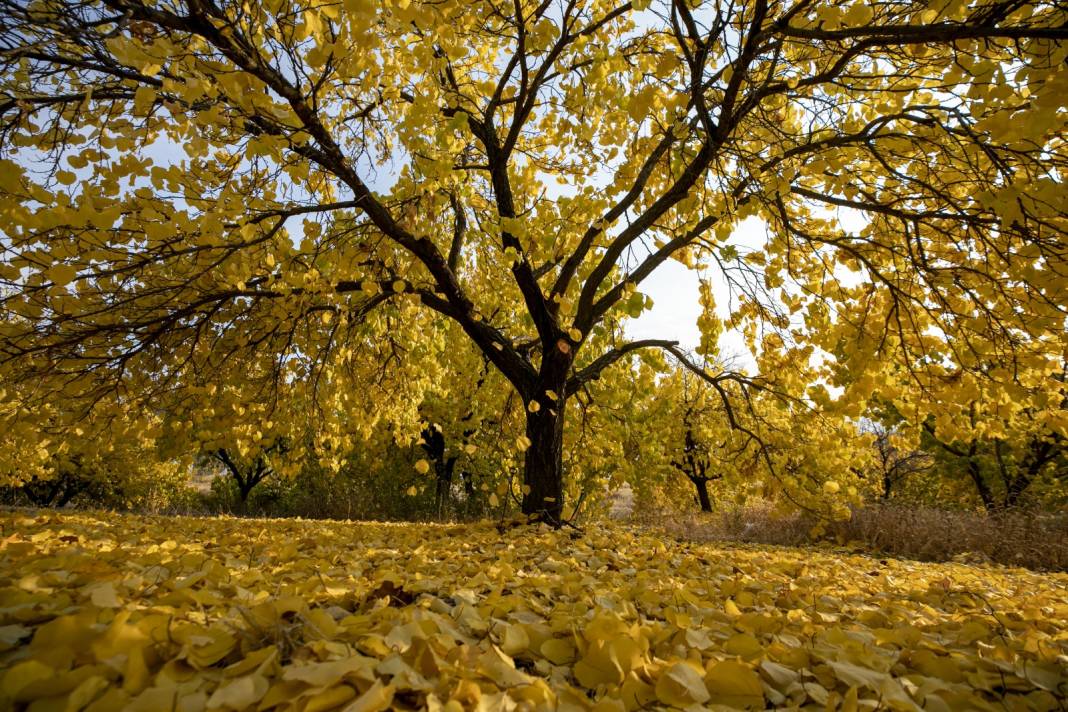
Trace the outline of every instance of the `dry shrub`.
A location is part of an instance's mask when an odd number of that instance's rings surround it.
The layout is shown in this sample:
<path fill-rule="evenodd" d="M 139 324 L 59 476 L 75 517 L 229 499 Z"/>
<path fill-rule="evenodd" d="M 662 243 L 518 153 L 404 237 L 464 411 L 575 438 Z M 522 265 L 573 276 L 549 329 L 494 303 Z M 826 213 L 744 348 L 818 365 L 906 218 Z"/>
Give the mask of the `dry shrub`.
<path fill-rule="evenodd" d="M 973 563 L 992 563 L 1051 571 L 1068 571 L 1068 514 L 1015 511 L 994 514 L 886 505 L 875 505 L 854 510 L 850 520 L 826 524 L 820 542 L 844 545 L 879 555 L 930 561 L 961 561 Z M 645 521 L 676 537 L 697 541 L 727 541 L 792 546 L 813 545 L 812 531 L 817 522 L 810 514 L 784 514 L 765 502 L 708 514 L 695 514 L 657 519 L 654 515 L 646 515 Z"/>

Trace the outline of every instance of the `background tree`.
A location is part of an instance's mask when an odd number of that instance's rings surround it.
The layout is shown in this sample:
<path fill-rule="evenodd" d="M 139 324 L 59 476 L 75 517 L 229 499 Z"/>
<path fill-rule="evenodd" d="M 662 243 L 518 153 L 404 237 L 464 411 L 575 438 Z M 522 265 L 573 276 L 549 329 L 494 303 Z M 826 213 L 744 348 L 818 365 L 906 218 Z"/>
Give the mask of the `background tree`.
<path fill-rule="evenodd" d="M 414 2 L 388 7 L 353 3 L 105 0 L 83 3 L 53 1 L 2 5 L 0 112 L 2 250 L 3 380 L 49 384 L 13 407 L 20 413 L 51 397 L 83 405 L 120 391 L 128 405 L 144 407 L 158 391 L 206 377 L 226 361 L 243 363 L 260 384 L 307 383 L 317 410 L 329 424 L 321 436 L 335 458 L 381 414 L 358 411 L 344 378 L 348 353 L 393 345 L 414 350 L 423 308 L 454 321 L 527 403 L 523 511 L 559 522 L 564 494 L 562 447 L 567 403 L 584 385 L 636 349 L 661 348 L 685 358 L 671 341 L 645 340 L 589 346 L 591 335 L 647 305 L 637 287 L 669 258 L 698 268 L 715 262 L 743 302 L 734 319 L 788 327 L 790 312 L 805 320 L 801 336 L 837 359 L 836 384 L 870 384 L 886 358 L 906 364 L 924 389 L 955 373 L 979 373 L 993 399 L 1016 388 L 1011 376 L 983 372 L 976 355 L 997 349 L 1041 372 L 1064 332 L 1066 282 L 1062 97 L 1066 86 L 1066 7 L 1056 2 L 771 2 L 606 2 L 579 0 Z M 762 250 L 745 256 L 727 243 L 735 224 L 759 215 L 771 228 Z M 735 420 L 724 384 L 759 390 L 763 380 L 732 372 L 703 373 Z M 845 229 L 833 216 L 839 207 L 860 211 L 868 220 L 861 230 Z M 719 329 L 709 289 L 702 326 L 710 340 Z"/>
<path fill-rule="evenodd" d="M 934 464 L 931 454 L 920 447 L 918 443 L 911 441 L 907 434 L 880 422 L 869 422 L 864 429 L 874 436 L 875 460 L 874 474 L 879 480 L 881 489 L 879 497 L 885 502 L 908 481 L 929 471 Z"/>
<path fill-rule="evenodd" d="M 231 478 L 237 488 L 240 509 L 245 512 L 251 491 L 264 480 L 275 474 L 275 459 L 284 458 L 289 448 L 285 440 L 278 440 L 270 445 L 257 450 L 254 455 L 242 457 L 226 448 L 217 448 L 207 455 L 222 466 L 226 475 Z"/>
<path fill-rule="evenodd" d="M 993 353 L 985 357 L 981 374 L 956 373 L 932 383 L 930 388 L 919 388 L 906 368 L 900 365 L 869 390 L 867 412 L 875 426 L 874 432 L 887 465 L 914 473 L 915 465 L 931 470 L 929 476 L 941 481 L 953 502 L 928 502 L 939 505 L 964 503 L 958 492 L 971 493 L 963 498 L 992 512 L 1036 502 L 1046 497 L 1031 498 L 1032 488 L 1047 490 L 1068 478 L 1063 420 L 1068 402 L 1062 366 L 1050 372 L 1050 363 L 1037 370 L 1012 356 Z M 988 373 L 998 378 L 1010 373 L 1014 384 L 1011 394 L 990 387 Z M 1023 348 L 1036 349 L 1023 335 L 1018 339 Z M 903 447 L 893 444 L 896 438 Z"/>
<path fill-rule="evenodd" d="M 157 438 L 162 429 L 157 418 L 139 418 L 135 420 L 112 419 L 103 424 L 88 420 L 82 422 L 80 429 L 65 427 L 56 431 L 62 439 L 58 444 L 48 443 L 50 429 L 56 426 L 55 418 L 35 422 L 40 429 L 35 435 L 36 443 L 46 442 L 47 446 L 34 445 L 31 449 L 4 452 L 6 465 L 14 470 L 0 470 L 0 496 L 5 503 L 43 507 L 77 506 L 123 510 L 136 509 L 152 511 L 182 509 L 192 504 L 193 494 L 190 484 L 190 457 L 174 458 L 161 454 Z M 20 444 L 21 435 L 8 432 L 4 437 L 4 446 Z"/>
<path fill-rule="evenodd" d="M 699 507 L 704 513 L 713 511 L 710 483 L 727 480 L 729 487 L 740 493 L 777 474 L 768 470 L 762 458 L 761 444 L 752 433 L 758 430 L 767 433 L 767 428 L 750 421 L 745 432 L 730 423 L 718 393 L 702 379 L 684 368 L 676 367 L 664 378 L 658 398 L 669 398 L 676 423 L 667 425 L 669 434 L 663 441 L 672 467 L 692 484 Z M 749 415 L 754 416 L 758 412 L 751 408 Z M 731 393 L 732 397 L 739 398 L 739 393 Z"/>
<path fill-rule="evenodd" d="M 997 437 L 978 437 L 966 442 L 946 442 L 935 436 L 935 427 L 928 422 L 924 426 L 924 444 L 935 456 L 940 476 L 947 478 L 966 478 L 984 508 L 989 512 L 996 512 L 1024 505 L 1034 486 L 1046 481 L 1063 484 L 1068 482 L 1068 450 L 1061 434 L 1040 428 L 1020 429 L 1009 438 Z"/>

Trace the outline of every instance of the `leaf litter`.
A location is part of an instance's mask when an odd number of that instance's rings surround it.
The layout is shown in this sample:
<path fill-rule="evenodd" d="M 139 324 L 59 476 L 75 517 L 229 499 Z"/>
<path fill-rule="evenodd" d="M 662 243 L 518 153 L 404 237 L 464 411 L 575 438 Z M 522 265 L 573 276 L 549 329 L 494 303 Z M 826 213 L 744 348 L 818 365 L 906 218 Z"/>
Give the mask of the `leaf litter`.
<path fill-rule="evenodd" d="M 1068 575 L 983 566 L 881 560 L 847 551 L 681 543 L 645 530 L 610 524 L 577 534 L 523 526 L 502 534 L 491 522 L 459 526 L 137 516 L 109 514 L 4 512 L 0 522 L 0 708 L 44 712 L 271 710 L 373 712 L 386 709 L 619 711 L 640 709 L 1053 710 L 1068 706 Z"/>

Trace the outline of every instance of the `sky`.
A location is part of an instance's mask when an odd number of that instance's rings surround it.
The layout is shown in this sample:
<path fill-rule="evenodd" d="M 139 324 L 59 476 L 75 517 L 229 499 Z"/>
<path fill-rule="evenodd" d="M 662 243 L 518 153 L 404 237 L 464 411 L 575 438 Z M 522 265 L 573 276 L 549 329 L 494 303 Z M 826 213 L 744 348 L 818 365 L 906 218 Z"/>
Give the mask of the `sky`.
<path fill-rule="evenodd" d="M 696 323 L 701 311 L 699 300 L 700 272 L 687 268 L 675 260 L 668 260 L 640 285 L 639 290 L 653 299 L 653 308 L 640 316 L 625 323 L 625 332 L 631 339 L 664 338 L 677 340 L 685 348 L 694 349 L 699 343 L 701 337 Z M 719 347 L 721 360 L 751 371 L 755 370 L 756 362 L 745 343 L 743 335 L 737 330 L 726 330 L 720 338 Z M 738 225 L 727 242 L 744 251 L 759 249 L 766 241 L 767 224 L 758 218 L 750 217 Z M 731 309 L 730 295 L 727 290 L 725 279 L 716 269 L 704 275 L 711 280 L 718 313 L 721 319 L 726 319 Z M 859 232 L 868 221 L 862 213 L 848 208 L 839 208 L 828 212 L 828 217 L 836 218 L 840 228 L 846 232 Z M 837 278 L 848 286 L 865 278 L 859 273 L 849 274 L 842 268 L 836 271 Z"/>
<path fill-rule="evenodd" d="M 695 349 L 701 340 L 696 321 L 701 313 L 699 290 L 702 273 L 688 268 L 674 260 L 668 260 L 642 282 L 638 289 L 653 299 L 653 308 L 636 319 L 627 320 L 624 331 L 632 339 L 663 338 L 677 340 L 683 348 Z M 745 367 L 755 367 L 755 360 L 745 344 L 743 335 L 738 330 L 725 330 L 719 341 L 720 356 L 726 361 Z M 754 216 L 739 224 L 726 243 L 747 251 L 761 247 L 766 241 L 766 224 Z M 718 315 L 725 320 L 731 311 L 731 296 L 728 292 L 725 279 L 715 268 L 703 274 L 711 281 Z"/>

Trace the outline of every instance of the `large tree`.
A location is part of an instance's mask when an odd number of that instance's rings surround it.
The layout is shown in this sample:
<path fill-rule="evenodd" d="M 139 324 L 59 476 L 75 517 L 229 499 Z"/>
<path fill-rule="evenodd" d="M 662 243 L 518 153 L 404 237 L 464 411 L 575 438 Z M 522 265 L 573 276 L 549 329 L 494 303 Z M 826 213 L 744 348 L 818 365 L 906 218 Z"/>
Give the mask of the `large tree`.
<path fill-rule="evenodd" d="M 395 338 L 425 308 L 454 321 L 528 404 L 524 512 L 560 520 L 565 402 L 586 383 L 636 348 L 678 349 L 668 340 L 639 340 L 585 348 L 592 334 L 643 308 L 639 286 L 668 259 L 715 270 L 744 300 L 736 316 L 785 327 L 799 311 L 829 353 L 849 355 L 846 372 L 862 381 L 872 361 L 896 356 L 922 379 L 925 366 L 975 371 L 977 350 L 1014 351 L 1021 331 L 1046 342 L 1063 339 L 1066 301 L 1064 91 L 1068 9 L 1061 3 L 1011 0 L 839 1 L 400 0 L 396 3 L 194 0 L 12 1 L 0 3 L 0 113 L 3 321 L 3 375 L 49 386 L 73 406 L 114 396 L 133 408 L 146 393 L 203 380 L 221 358 L 246 359 L 259 385 L 299 380 L 333 384 L 327 409 L 346 408 L 345 354 Z M 736 223 L 755 214 L 769 224 L 767 245 L 747 256 L 727 244 Z M 711 384 L 762 385 L 736 372 L 702 373 Z M 860 231 L 845 230 L 833 211 L 859 210 L 868 220 Z M 719 328 L 709 289 L 702 326 L 711 338 Z M 983 373 L 988 387 L 1011 386 L 1011 376 Z M 953 345 L 925 359 L 932 338 Z"/>

